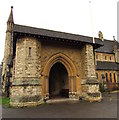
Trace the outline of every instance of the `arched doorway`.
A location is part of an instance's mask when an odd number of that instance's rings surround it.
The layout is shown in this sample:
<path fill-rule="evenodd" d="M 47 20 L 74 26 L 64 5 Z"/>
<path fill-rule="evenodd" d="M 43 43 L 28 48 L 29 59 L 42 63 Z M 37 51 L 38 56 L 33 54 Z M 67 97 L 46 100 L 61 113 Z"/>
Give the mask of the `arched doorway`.
<path fill-rule="evenodd" d="M 59 68 L 55 66 L 59 66 L 61 65 L 63 69 L 66 69 L 63 71 L 67 71 L 68 87 L 69 92 L 70 93 L 66 94 L 69 98 L 74 98 L 77 94 L 77 88 L 76 84 L 77 80 L 77 71 L 75 66 L 71 59 L 67 56 L 61 53 L 57 53 L 59 54 L 56 54 L 52 56 L 49 59 L 46 63 L 43 70 L 42 75 L 43 87 L 42 92 L 45 100 L 50 98 L 50 93 L 52 97 L 52 95 L 55 95 L 50 92 L 54 90 L 53 89 L 51 85 L 51 83 L 54 83 L 50 80 L 52 75 L 50 74 L 53 74 L 52 69 Z M 61 95 L 63 95 L 62 93 Z"/>
<path fill-rule="evenodd" d="M 52 66 L 52 67 L 50 71 L 49 78 L 49 98 L 54 98 L 65 97 L 69 97 L 69 84 L 68 77 L 68 73 L 65 67 L 62 63 L 58 62 L 56 63 Z"/>

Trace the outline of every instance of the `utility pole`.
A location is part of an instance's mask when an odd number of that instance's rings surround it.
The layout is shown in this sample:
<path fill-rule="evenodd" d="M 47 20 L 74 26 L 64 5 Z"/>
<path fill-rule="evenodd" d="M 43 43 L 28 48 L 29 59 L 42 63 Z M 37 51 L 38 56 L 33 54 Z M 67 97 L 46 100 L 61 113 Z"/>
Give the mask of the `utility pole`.
<path fill-rule="evenodd" d="M 92 3 L 93 2 L 89 1 L 90 13 L 91 25 L 92 33 L 93 39 L 93 43 L 95 43 L 94 34 L 93 22 L 93 18 L 92 7 Z"/>

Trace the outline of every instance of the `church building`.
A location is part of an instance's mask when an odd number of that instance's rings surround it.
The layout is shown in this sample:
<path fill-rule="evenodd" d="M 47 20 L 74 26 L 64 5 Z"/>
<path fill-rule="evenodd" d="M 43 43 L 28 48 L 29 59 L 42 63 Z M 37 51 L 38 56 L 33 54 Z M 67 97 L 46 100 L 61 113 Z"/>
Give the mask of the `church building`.
<path fill-rule="evenodd" d="M 100 83 L 104 83 L 110 91 L 118 89 L 119 91 L 119 42 L 116 41 L 114 36 L 114 40 L 110 40 L 104 39 L 103 42 L 104 45 L 99 48 L 95 49 L 95 53 L 96 67 L 96 73 L 97 79 L 98 79 Z"/>
<path fill-rule="evenodd" d="M 2 76 L 3 82 L 3 93 L 9 92 L 10 102 L 11 106 L 19 107 L 30 106 L 34 106 L 42 104 L 43 102 L 47 102 L 51 100 L 60 98 L 59 100 L 66 98 L 67 101 L 84 100 L 93 102 L 94 101 L 101 101 L 102 97 L 101 93 L 99 90 L 99 84 L 98 80 L 96 76 L 95 54 L 94 50 L 102 46 L 103 46 L 103 41 L 98 38 L 93 39 L 92 37 L 85 36 L 67 33 L 50 30 L 20 25 L 14 23 L 13 14 L 13 7 L 11 7 L 11 12 L 7 22 L 7 27 L 5 45 L 3 64 Z M 7 90 L 6 88 L 7 85 Z"/>

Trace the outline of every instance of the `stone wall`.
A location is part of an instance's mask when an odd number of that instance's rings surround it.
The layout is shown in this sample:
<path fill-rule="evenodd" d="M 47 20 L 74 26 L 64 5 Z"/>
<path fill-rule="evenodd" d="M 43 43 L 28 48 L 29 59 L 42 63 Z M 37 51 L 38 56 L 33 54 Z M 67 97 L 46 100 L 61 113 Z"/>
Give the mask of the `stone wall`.
<path fill-rule="evenodd" d="M 85 53 L 85 60 L 83 61 L 85 72 L 85 77 L 82 78 L 82 83 L 81 81 L 82 88 L 82 92 L 80 96 L 80 98 L 85 100 L 92 101 L 101 101 L 102 97 L 100 92 L 99 91 L 99 85 L 98 81 L 96 77 L 95 66 L 94 61 L 94 57 L 93 46 L 89 44 L 86 44 L 85 48 L 83 52 L 84 55 Z"/>
<path fill-rule="evenodd" d="M 119 64 L 119 50 L 118 48 L 117 57 L 118 58 L 117 61 Z"/>
<path fill-rule="evenodd" d="M 88 45 L 87 43 L 86 48 L 86 54 L 85 55 L 86 57 L 85 62 L 86 60 L 85 64 L 87 71 L 86 69 L 87 73 L 87 75 L 86 73 L 87 77 L 87 78 L 94 77 L 96 77 L 95 69 L 94 58 L 93 46 L 92 45 Z"/>
<path fill-rule="evenodd" d="M 41 57 L 41 64 L 42 68 L 41 66 L 42 72 L 45 65 L 49 58 L 58 53 L 62 53 L 69 57 L 73 62 L 76 66 L 77 70 L 79 71 L 77 72 L 77 73 L 81 75 L 81 73 L 82 72 L 78 72 L 80 71 L 81 71 L 81 60 L 82 60 L 81 55 L 81 50 L 83 49 L 84 45 L 77 47 L 79 46 L 74 46 L 58 43 L 46 42 L 42 42 L 42 46 Z"/>
<path fill-rule="evenodd" d="M 58 43 L 60 44 L 51 43 L 47 42 L 47 43 L 42 42 L 41 60 L 41 64 L 42 72 L 45 65 L 49 59 L 49 58 L 58 53 L 62 53 L 69 57 L 73 62 L 76 67 L 77 73 L 76 90 L 78 96 L 85 99 L 85 100 L 96 101 L 100 101 L 101 99 L 101 93 L 99 91 L 99 86 L 97 78 L 96 80 L 95 66 L 94 61 L 94 57 L 93 46 L 89 44 L 82 44 L 82 46 L 75 47 L 66 45 Z"/>
<path fill-rule="evenodd" d="M 28 77 L 36 77 L 40 78 L 41 77 L 40 73 L 41 67 L 40 61 L 41 55 L 40 53 L 41 49 L 40 41 L 39 43 L 36 39 L 32 38 L 29 38 L 25 37 L 27 38 L 22 38 L 17 40 L 16 47 L 16 51 L 15 66 L 15 78 Z M 29 48 L 31 48 L 31 54 L 29 57 Z"/>
<path fill-rule="evenodd" d="M 6 33 L 5 45 L 4 49 L 5 47 L 4 51 L 4 55 L 3 64 L 3 70 L 2 74 L 6 74 L 5 73 L 7 70 L 6 66 L 7 68 L 7 65 L 8 59 L 10 55 L 12 55 L 13 50 L 12 52 L 13 48 L 12 43 L 12 34 L 13 24 L 8 23 L 7 28 L 8 26 Z"/>
<path fill-rule="evenodd" d="M 99 91 L 99 86 L 96 78 L 94 60 L 93 50 L 93 46 L 88 44 L 82 44 L 78 46 L 72 46 L 67 44 L 67 45 L 63 43 L 42 42 L 44 41 L 39 42 L 37 39 L 30 37 L 25 37 L 17 39 L 16 48 L 16 55 L 14 60 L 15 66 L 16 67 L 13 66 L 14 79 L 13 79 L 11 91 L 10 102 L 12 106 L 22 107 L 25 106 L 37 105 L 43 102 L 43 86 L 42 86 L 44 81 L 41 80 L 41 75 L 42 77 L 43 70 L 47 62 L 52 56 L 56 54 L 61 53 L 65 55 L 72 61 L 76 68 L 76 88 L 77 96 L 86 100 L 93 101 L 101 100 L 101 95 Z M 29 47 L 30 49 L 30 56 L 29 53 Z M 72 76 L 68 76 L 69 78 Z"/>
<path fill-rule="evenodd" d="M 30 106 L 34 106 L 38 105 L 42 103 L 42 95 L 41 91 L 42 91 L 41 87 L 34 85 L 36 86 L 31 85 L 33 86 L 29 85 L 31 86 L 28 85 L 24 86 L 18 86 L 20 85 L 16 86 L 16 85 L 12 87 L 11 92 L 12 94 L 10 98 L 10 104 L 15 107 L 19 107 Z"/>
<path fill-rule="evenodd" d="M 85 46 L 82 51 L 81 54 L 82 57 L 83 55 L 82 64 L 81 64 L 83 72 L 82 77 L 82 84 L 85 83 L 86 83 L 87 79 L 87 78 L 94 77 L 95 78 L 96 77 L 95 68 L 94 59 L 93 46 L 91 45 L 87 45 L 89 44 L 85 45 Z"/>
<path fill-rule="evenodd" d="M 83 65 L 82 67 L 82 60 L 83 62 L 85 58 L 81 56 L 82 51 L 85 46 L 83 44 L 79 46 L 74 46 L 68 45 L 61 43 L 44 42 L 43 42 L 40 44 L 42 44 L 41 59 L 41 70 L 43 73 L 43 68 L 44 68 L 47 62 L 52 56 L 56 54 L 61 53 L 65 55 L 71 59 L 75 66 L 77 71 L 77 77 L 76 75 L 77 79 L 76 84 L 77 92 L 78 96 L 80 93 L 79 93 L 81 86 L 81 82 L 82 74 L 84 74 L 84 71 L 82 69 Z"/>
<path fill-rule="evenodd" d="M 42 100 L 42 89 L 41 72 L 41 65 L 40 61 L 41 57 L 40 50 L 41 52 L 41 46 L 40 42 L 38 42 L 35 38 L 29 37 L 25 37 L 17 39 L 16 48 L 15 65 L 15 76 L 13 80 L 11 91 L 10 102 L 12 106 L 16 106 L 20 107 L 25 106 L 29 106 L 39 104 Z M 30 52 L 29 50 L 30 47 Z"/>
<path fill-rule="evenodd" d="M 3 81 L 2 79 L 3 82 L 2 85 L 3 83 L 2 90 L 3 94 L 5 94 L 6 90 L 5 92 L 5 87 L 8 81 L 7 74 L 7 72 L 9 72 L 8 62 L 10 58 L 11 56 L 12 58 L 13 50 L 13 41 L 12 36 L 13 24 L 9 22 L 7 24 L 6 38 L 5 41 L 4 54 L 3 63 L 2 76 Z"/>

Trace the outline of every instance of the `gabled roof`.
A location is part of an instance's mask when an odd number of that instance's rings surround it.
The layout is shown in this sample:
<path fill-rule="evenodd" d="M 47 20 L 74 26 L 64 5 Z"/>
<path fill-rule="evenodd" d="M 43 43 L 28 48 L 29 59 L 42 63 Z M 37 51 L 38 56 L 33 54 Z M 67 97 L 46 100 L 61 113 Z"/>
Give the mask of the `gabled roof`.
<path fill-rule="evenodd" d="M 104 45 L 104 46 L 101 47 L 95 50 L 95 51 L 100 52 L 113 53 L 114 47 L 113 49 L 114 43 L 114 41 L 106 40 L 103 41 Z"/>
<path fill-rule="evenodd" d="M 109 53 L 113 53 L 114 49 L 114 45 L 116 41 L 117 47 L 119 50 L 119 43 L 117 41 L 105 40 L 103 42 L 104 46 L 102 46 L 99 48 L 95 49 L 96 52 L 100 52 Z"/>
<path fill-rule="evenodd" d="M 66 40 L 70 40 L 79 42 L 83 42 L 91 44 L 93 44 L 93 38 L 91 37 L 80 35 L 68 33 L 56 31 L 50 30 L 39 28 L 37 28 L 26 26 L 14 24 L 14 27 L 13 32 L 16 33 L 21 33 L 35 35 L 41 36 L 45 36 L 49 37 L 58 38 Z M 100 39 L 96 38 L 95 40 L 95 44 L 99 45 L 100 46 L 104 45 L 103 44 L 103 43 Z"/>
<path fill-rule="evenodd" d="M 97 61 L 96 71 L 97 70 L 118 70 L 119 72 L 119 63 L 113 62 L 107 62 L 101 61 Z"/>

